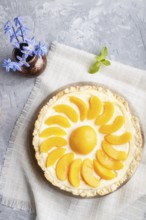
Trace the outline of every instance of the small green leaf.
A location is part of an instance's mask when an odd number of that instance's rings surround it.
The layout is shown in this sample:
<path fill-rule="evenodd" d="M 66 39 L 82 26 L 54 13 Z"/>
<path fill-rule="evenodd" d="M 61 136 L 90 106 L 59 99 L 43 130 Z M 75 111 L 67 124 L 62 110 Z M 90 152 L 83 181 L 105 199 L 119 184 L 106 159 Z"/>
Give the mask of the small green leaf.
<path fill-rule="evenodd" d="M 101 59 L 105 59 L 108 54 L 108 50 L 107 47 L 103 47 L 101 51 L 99 56 L 103 58 Z"/>
<path fill-rule="evenodd" d="M 102 60 L 102 63 L 107 66 L 111 65 L 110 61 L 108 60 L 104 60 L 106 59 Z"/>
<path fill-rule="evenodd" d="M 101 64 L 100 62 L 97 62 L 95 63 L 90 67 L 89 72 L 91 74 L 93 74 L 99 71 Z"/>
<path fill-rule="evenodd" d="M 98 72 L 102 64 L 107 65 L 105 66 L 109 66 L 111 64 L 110 61 L 106 60 L 106 56 L 108 55 L 108 51 L 107 47 L 103 47 L 101 51 L 100 50 L 100 54 L 95 56 L 96 60 L 96 63 L 95 63 L 90 67 L 89 72 L 90 74 L 94 74 L 94 73 Z"/>
<path fill-rule="evenodd" d="M 97 61 L 101 61 L 102 59 L 103 58 L 97 55 L 95 57 Z"/>

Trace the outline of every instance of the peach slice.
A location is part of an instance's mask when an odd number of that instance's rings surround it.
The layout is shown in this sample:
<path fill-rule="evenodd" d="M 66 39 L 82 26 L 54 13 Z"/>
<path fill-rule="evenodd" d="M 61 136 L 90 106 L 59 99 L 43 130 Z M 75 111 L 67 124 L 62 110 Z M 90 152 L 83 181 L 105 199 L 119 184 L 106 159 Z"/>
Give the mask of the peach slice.
<path fill-rule="evenodd" d="M 68 176 L 69 168 L 70 165 L 74 158 L 74 154 L 73 153 L 70 153 L 66 154 L 61 157 L 57 163 L 56 168 L 56 175 L 59 180 L 66 180 Z"/>
<path fill-rule="evenodd" d="M 48 151 L 53 147 L 62 147 L 66 145 L 67 143 L 67 142 L 64 138 L 60 137 L 51 137 L 49 138 L 43 142 L 41 143 L 40 148 L 40 152 L 44 153 Z"/>
<path fill-rule="evenodd" d="M 57 124 L 65 128 L 67 128 L 71 126 L 68 120 L 66 120 L 68 119 L 63 116 L 59 115 L 55 115 L 50 117 L 44 122 L 48 125 Z"/>
<path fill-rule="evenodd" d="M 118 161 L 111 158 L 106 155 L 103 150 L 98 150 L 96 154 L 96 157 L 97 159 L 100 163 L 102 165 L 106 168 L 112 170 L 118 170 L 122 169 L 124 165 L 123 164 L 121 161 Z"/>
<path fill-rule="evenodd" d="M 54 107 L 54 108 L 56 112 L 63 113 L 68 116 L 71 121 L 76 122 L 78 121 L 78 115 L 76 111 L 71 107 L 68 105 L 64 104 L 60 104 Z"/>
<path fill-rule="evenodd" d="M 50 167 L 50 166 L 54 165 L 54 164 L 57 160 L 58 159 L 65 153 L 66 149 L 64 148 L 59 148 L 54 150 L 48 154 L 46 163 L 46 167 Z"/>
<path fill-rule="evenodd" d="M 127 143 L 131 140 L 132 136 L 130 132 L 125 132 L 124 134 L 120 135 L 107 135 L 105 138 L 106 141 L 111 144 L 116 145 L 121 145 Z"/>
<path fill-rule="evenodd" d="M 88 184 L 90 186 L 95 188 L 99 186 L 100 184 L 99 178 L 98 180 L 93 174 L 93 170 L 94 172 L 93 168 L 93 164 L 91 160 L 89 159 L 85 159 L 82 164 L 82 166 L 81 173 L 83 178 L 87 185 Z"/>
<path fill-rule="evenodd" d="M 82 161 L 81 159 L 77 159 L 75 160 L 71 163 L 69 171 L 69 175 L 68 178 L 69 176 L 69 181 L 71 185 L 75 187 L 79 187 L 80 183 L 80 177 L 79 179 L 80 172 Z"/>
<path fill-rule="evenodd" d="M 81 121 L 85 120 L 85 119 L 87 116 L 87 106 L 86 105 L 81 99 L 74 96 L 71 96 L 70 99 L 70 101 L 76 105 L 77 105 L 78 108 L 80 112 L 80 119 Z"/>
<path fill-rule="evenodd" d="M 102 104 L 99 98 L 95 96 L 91 96 L 90 100 L 89 101 L 90 107 L 89 108 L 87 117 L 89 121 L 90 120 L 96 118 L 100 113 L 102 109 Z"/>
<path fill-rule="evenodd" d="M 110 180 L 116 177 L 117 176 L 115 172 L 104 167 L 96 160 L 94 160 L 94 167 L 95 171 L 101 178 L 106 180 Z"/>
<path fill-rule="evenodd" d="M 110 102 L 105 102 L 103 108 L 104 106 L 103 113 L 102 114 L 98 116 L 95 122 L 96 125 L 102 125 L 107 123 L 112 117 L 114 113 L 114 105 Z"/>
<path fill-rule="evenodd" d="M 104 125 L 102 125 L 99 129 L 100 132 L 104 134 L 110 134 L 115 132 L 121 128 L 123 126 L 124 122 L 124 117 L 122 116 L 117 116 L 113 122 L 112 124 Z"/>
<path fill-rule="evenodd" d="M 46 129 L 41 132 L 39 136 L 42 138 L 46 138 L 52 135 L 55 135 L 62 136 L 66 135 L 66 132 L 62 129 L 58 127 L 50 127 Z"/>
<path fill-rule="evenodd" d="M 122 151 L 117 150 L 114 148 L 112 148 L 114 147 L 107 142 L 105 141 L 102 142 L 102 147 L 105 153 L 110 157 L 116 160 L 126 160 L 128 155 L 124 152 Z"/>

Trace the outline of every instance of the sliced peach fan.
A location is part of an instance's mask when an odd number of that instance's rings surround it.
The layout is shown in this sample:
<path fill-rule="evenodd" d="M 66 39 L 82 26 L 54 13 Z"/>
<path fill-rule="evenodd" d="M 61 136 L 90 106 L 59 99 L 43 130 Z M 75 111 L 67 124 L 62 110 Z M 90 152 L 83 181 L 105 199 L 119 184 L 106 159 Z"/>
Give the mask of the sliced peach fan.
<path fill-rule="evenodd" d="M 67 142 L 64 138 L 60 137 L 51 137 L 49 138 L 40 144 L 40 151 L 43 152 L 47 152 L 55 146 L 58 147 L 62 147 L 67 145 Z"/>
<path fill-rule="evenodd" d="M 91 96 L 90 100 L 89 101 L 89 105 L 90 105 L 88 110 L 87 119 L 89 120 L 97 118 L 97 116 L 101 113 L 102 107 L 102 103 L 99 98 L 95 96 Z"/>
<path fill-rule="evenodd" d="M 79 187 L 82 180 L 87 185 L 94 188 L 100 186 L 100 181 L 103 179 L 108 181 L 117 177 L 119 170 L 123 169 L 124 165 L 123 161 L 127 159 L 128 154 L 123 151 L 118 150 L 114 148 L 114 145 L 122 145 L 126 143 L 129 143 L 132 137 L 131 133 L 127 131 L 121 135 L 112 134 L 121 129 L 126 119 L 120 115 L 115 118 L 112 123 L 109 123 L 114 114 L 114 104 L 111 102 L 103 102 L 96 96 L 91 96 L 89 99 L 89 106 L 82 99 L 75 96 L 70 96 L 68 101 L 72 104 L 58 104 L 53 107 L 55 115 L 48 117 L 45 122 L 47 127 L 39 135 L 43 140 L 40 144 L 40 152 L 47 153 L 46 168 L 55 167 L 56 177 L 61 181 L 68 180 L 73 187 Z M 104 137 L 101 148 L 96 151 L 94 160 L 91 160 L 89 155 L 98 145 L 98 132 L 105 136 Z M 70 132 L 68 140 L 67 135 L 68 129 L 74 124 L 78 123 L 80 121 L 80 125 Z M 86 125 L 81 123 L 85 120 L 93 120 L 95 126 Z M 80 157 L 80 154 L 84 156 L 83 161 Z M 69 153 L 67 150 L 67 146 L 69 146 Z"/>
<path fill-rule="evenodd" d="M 64 104 L 60 104 L 54 107 L 55 111 L 59 113 L 63 113 L 68 116 L 69 119 L 73 122 L 77 122 L 78 120 L 78 115 L 76 111 L 71 107 L 68 105 Z"/>
<path fill-rule="evenodd" d="M 67 134 L 66 133 L 62 128 L 57 127 L 53 126 L 55 127 L 50 127 L 42 131 L 39 136 L 42 138 L 46 138 L 53 135 L 63 136 Z"/>
<path fill-rule="evenodd" d="M 118 160 L 115 160 L 110 157 L 101 149 L 99 150 L 98 150 L 96 154 L 96 158 L 102 166 L 103 166 L 108 169 L 113 170 L 119 170 L 123 168 L 124 166 L 123 162 Z"/>
<path fill-rule="evenodd" d="M 80 158 L 75 160 L 71 163 L 70 167 L 68 179 L 69 177 L 69 180 L 70 184 L 75 187 L 79 187 L 80 185 L 80 176 L 82 161 Z"/>
<path fill-rule="evenodd" d="M 103 113 L 96 118 L 95 124 L 100 126 L 107 123 L 112 117 L 114 113 L 114 105 L 110 102 L 105 102 L 103 106 Z"/>
<path fill-rule="evenodd" d="M 121 128 L 123 126 L 124 122 L 124 117 L 122 116 L 117 116 L 112 124 L 109 124 L 103 125 L 99 128 L 99 132 L 103 133 L 104 134 L 110 134 L 115 132 Z"/>
<path fill-rule="evenodd" d="M 86 104 L 79 98 L 72 96 L 71 95 L 70 100 L 71 102 L 75 104 L 78 108 L 80 112 L 80 119 L 81 121 L 85 120 L 87 116 L 87 112 L 88 110 Z"/>
<path fill-rule="evenodd" d="M 54 115 L 56 116 L 52 116 L 47 119 L 45 123 L 48 125 L 55 125 L 53 124 L 59 125 L 65 128 L 67 128 L 71 126 L 71 125 L 67 118 L 63 116 L 59 115 Z"/>
<path fill-rule="evenodd" d="M 57 176 L 59 180 L 66 180 L 68 177 L 69 168 L 71 163 L 74 159 L 74 154 L 72 153 L 68 153 L 61 157 L 57 163 L 56 168 L 56 176 Z"/>
<path fill-rule="evenodd" d="M 48 154 L 46 163 L 46 167 L 53 166 L 56 161 L 61 157 L 62 157 L 66 150 L 65 148 L 58 148 L 52 151 Z"/>

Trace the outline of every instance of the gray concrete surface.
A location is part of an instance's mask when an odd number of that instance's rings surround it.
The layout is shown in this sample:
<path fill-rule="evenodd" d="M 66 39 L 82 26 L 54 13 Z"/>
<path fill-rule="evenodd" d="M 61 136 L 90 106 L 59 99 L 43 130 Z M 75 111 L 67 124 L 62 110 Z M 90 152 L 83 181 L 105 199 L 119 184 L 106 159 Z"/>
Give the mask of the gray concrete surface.
<path fill-rule="evenodd" d="M 28 25 L 31 29 L 37 40 L 40 40 L 49 46 L 50 42 L 55 40 L 65 44 L 85 50 L 89 52 L 96 53 L 105 45 L 109 48 L 109 58 L 142 69 L 146 69 L 146 0 L 62 0 L 0 0 L 0 62 L 6 57 L 12 56 L 11 55 L 12 48 L 6 35 L 4 35 L 3 28 L 4 23 L 9 19 L 12 19 L 16 16 L 20 15 L 24 17 Z M 6 73 L 0 66 L 0 153 L 0 163 L 2 168 L 4 157 L 10 136 L 16 120 L 20 113 L 28 97 L 30 92 L 34 85 L 35 78 L 27 78 L 18 73 Z M 35 215 L 16 210 L 0 205 L 0 220 L 18 220 L 31 220 L 35 219 Z"/>

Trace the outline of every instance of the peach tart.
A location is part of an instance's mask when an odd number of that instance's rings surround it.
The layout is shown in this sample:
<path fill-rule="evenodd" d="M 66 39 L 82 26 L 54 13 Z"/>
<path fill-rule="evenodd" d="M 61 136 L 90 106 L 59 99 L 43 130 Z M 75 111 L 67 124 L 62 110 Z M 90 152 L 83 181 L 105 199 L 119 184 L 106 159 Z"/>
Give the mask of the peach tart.
<path fill-rule="evenodd" d="M 124 98 L 105 88 L 94 85 L 84 85 L 80 86 L 71 86 L 55 94 L 41 110 L 35 123 L 35 126 L 33 134 L 33 144 L 36 154 L 35 154 L 38 164 L 42 169 L 47 180 L 62 190 L 70 192 L 75 195 L 78 195 L 84 197 L 103 196 L 114 191 L 127 182 L 134 173 L 140 160 L 142 151 L 142 137 L 138 118 L 132 115 L 127 103 Z"/>

